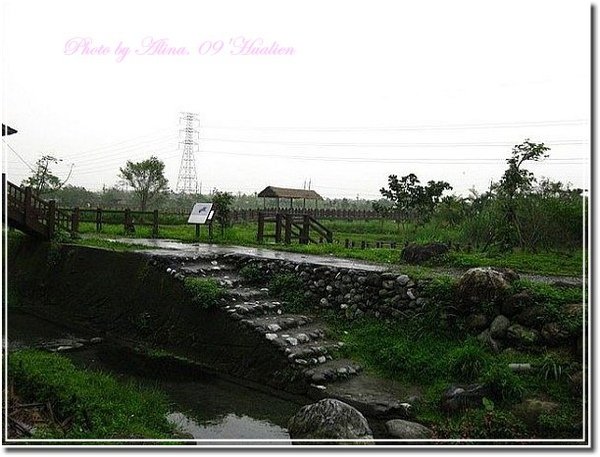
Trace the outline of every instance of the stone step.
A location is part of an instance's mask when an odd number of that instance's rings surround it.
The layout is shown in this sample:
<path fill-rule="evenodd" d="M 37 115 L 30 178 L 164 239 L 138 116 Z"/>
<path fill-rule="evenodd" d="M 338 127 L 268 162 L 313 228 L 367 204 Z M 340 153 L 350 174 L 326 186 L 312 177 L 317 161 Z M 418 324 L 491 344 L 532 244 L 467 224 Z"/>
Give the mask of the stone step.
<path fill-rule="evenodd" d="M 311 322 L 313 320 L 306 315 L 288 314 L 283 314 L 279 315 L 274 315 L 263 317 L 258 317 L 251 319 L 243 319 L 241 322 L 263 333 L 277 333 L 283 330 L 297 328 L 305 325 Z"/>
<path fill-rule="evenodd" d="M 306 370 L 304 373 L 311 383 L 318 385 L 327 384 L 346 380 L 356 375 L 362 371 L 362 367 L 355 362 L 349 359 L 334 359 Z"/>
<path fill-rule="evenodd" d="M 274 300 L 257 300 L 247 301 L 249 300 L 231 302 L 228 299 L 222 307 L 230 314 L 235 314 L 241 317 L 268 315 L 278 315 L 283 314 L 281 302 Z"/>
<path fill-rule="evenodd" d="M 253 300 L 268 299 L 268 289 L 259 289 L 241 286 L 235 287 L 234 283 L 234 288 L 230 289 L 227 294 L 229 297 L 233 297 L 237 300 L 244 300 L 248 301 Z"/>
<path fill-rule="evenodd" d="M 290 362 L 293 363 L 297 360 L 303 359 L 307 361 L 309 365 L 314 365 L 326 363 L 328 361 L 333 360 L 335 353 L 341 346 L 337 343 L 329 341 L 313 341 L 313 342 L 291 347 L 285 347 L 284 350 Z"/>

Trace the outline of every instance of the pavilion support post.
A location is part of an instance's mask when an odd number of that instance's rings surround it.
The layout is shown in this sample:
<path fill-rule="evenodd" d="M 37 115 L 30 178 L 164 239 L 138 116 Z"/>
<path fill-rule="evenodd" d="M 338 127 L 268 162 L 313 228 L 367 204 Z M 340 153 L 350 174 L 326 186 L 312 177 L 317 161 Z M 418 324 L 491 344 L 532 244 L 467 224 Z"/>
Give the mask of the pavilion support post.
<path fill-rule="evenodd" d="M 280 243 L 282 240 L 282 232 L 283 220 L 283 216 L 282 214 L 278 212 L 275 217 L 276 221 L 275 234 L 275 239 L 276 243 Z"/>
<path fill-rule="evenodd" d="M 284 234 L 285 240 L 285 244 L 291 244 L 292 228 L 292 220 L 293 216 L 290 214 L 286 214 L 285 217 L 285 230 Z"/>
<path fill-rule="evenodd" d="M 264 239 L 264 229 L 265 219 L 264 221 L 265 216 L 263 212 L 259 212 L 258 217 L 257 243 L 262 243 Z"/>

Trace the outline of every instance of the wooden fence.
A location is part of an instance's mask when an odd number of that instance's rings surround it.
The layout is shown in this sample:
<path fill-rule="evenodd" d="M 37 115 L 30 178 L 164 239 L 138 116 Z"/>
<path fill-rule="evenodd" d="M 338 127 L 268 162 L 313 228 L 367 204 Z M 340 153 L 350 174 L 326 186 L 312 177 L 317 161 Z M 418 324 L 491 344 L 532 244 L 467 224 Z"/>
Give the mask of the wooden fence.
<path fill-rule="evenodd" d="M 260 213 L 273 216 L 278 213 L 283 214 L 290 214 L 299 216 L 304 215 L 308 215 L 316 219 L 362 220 L 368 221 L 385 219 L 390 220 L 400 219 L 400 215 L 393 212 L 383 215 L 372 210 L 344 209 L 286 208 L 268 208 L 264 209 L 238 209 L 232 211 L 232 222 L 257 222 Z"/>

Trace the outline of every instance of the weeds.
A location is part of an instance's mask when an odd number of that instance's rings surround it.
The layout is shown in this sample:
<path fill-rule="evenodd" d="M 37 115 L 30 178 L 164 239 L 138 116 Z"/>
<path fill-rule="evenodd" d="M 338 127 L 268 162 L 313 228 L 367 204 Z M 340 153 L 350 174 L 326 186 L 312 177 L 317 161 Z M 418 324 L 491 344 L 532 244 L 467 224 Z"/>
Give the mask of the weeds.
<path fill-rule="evenodd" d="M 8 380 L 18 387 L 19 394 L 29 400 L 43 403 L 50 402 L 59 421 L 71 420 L 71 424 L 65 432 L 57 426 L 40 430 L 40 435 L 45 438 L 69 438 L 76 439 L 85 438 L 102 439 L 169 438 L 173 431 L 165 417 L 168 410 L 166 398 L 158 392 L 132 384 L 121 384 L 112 377 L 104 373 L 79 370 L 67 359 L 61 356 L 34 350 L 22 350 L 11 352 L 8 356 Z"/>
<path fill-rule="evenodd" d="M 209 309 L 217 305 L 219 299 L 223 297 L 224 293 L 223 289 L 215 279 L 209 278 L 187 277 L 184 281 L 184 286 L 189 293 L 193 296 L 192 301 L 196 304 L 205 309 Z"/>

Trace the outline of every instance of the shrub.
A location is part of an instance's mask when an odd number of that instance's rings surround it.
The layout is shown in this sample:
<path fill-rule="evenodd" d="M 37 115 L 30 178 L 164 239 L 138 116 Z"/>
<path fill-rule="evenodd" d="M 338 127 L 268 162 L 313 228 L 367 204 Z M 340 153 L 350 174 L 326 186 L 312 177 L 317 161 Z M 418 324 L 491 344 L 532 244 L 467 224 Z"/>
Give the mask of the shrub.
<path fill-rule="evenodd" d="M 524 389 L 523 384 L 520 378 L 505 365 L 500 365 L 496 364 L 491 366 L 484 374 L 482 379 L 485 384 L 490 390 L 493 396 L 498 399 L 509 402 L 514 402 L 519 400 L 523 397 Z"/>
<path fill-rule="evenodd" d="M 448 356 L 449 362 L 449 370 L 452 375 L 461 380 L 467 381 L 471 381 L 479 377 L 488 363 L 489 356 L 481 346 L 475 342 L 471 341 L 467 341 L 464 347 L 457 348 L 451 351 Z"/>
<path fill-rule="evenodd" d="M 216 306 L 219 299 L 223 296 L 224 292 L 223 290 L 216 280 L 212 278 L 207 278 L 187 277 L 184 281 L 184 286 L 193 296 L 192 302 L 206 309 Z"/>

